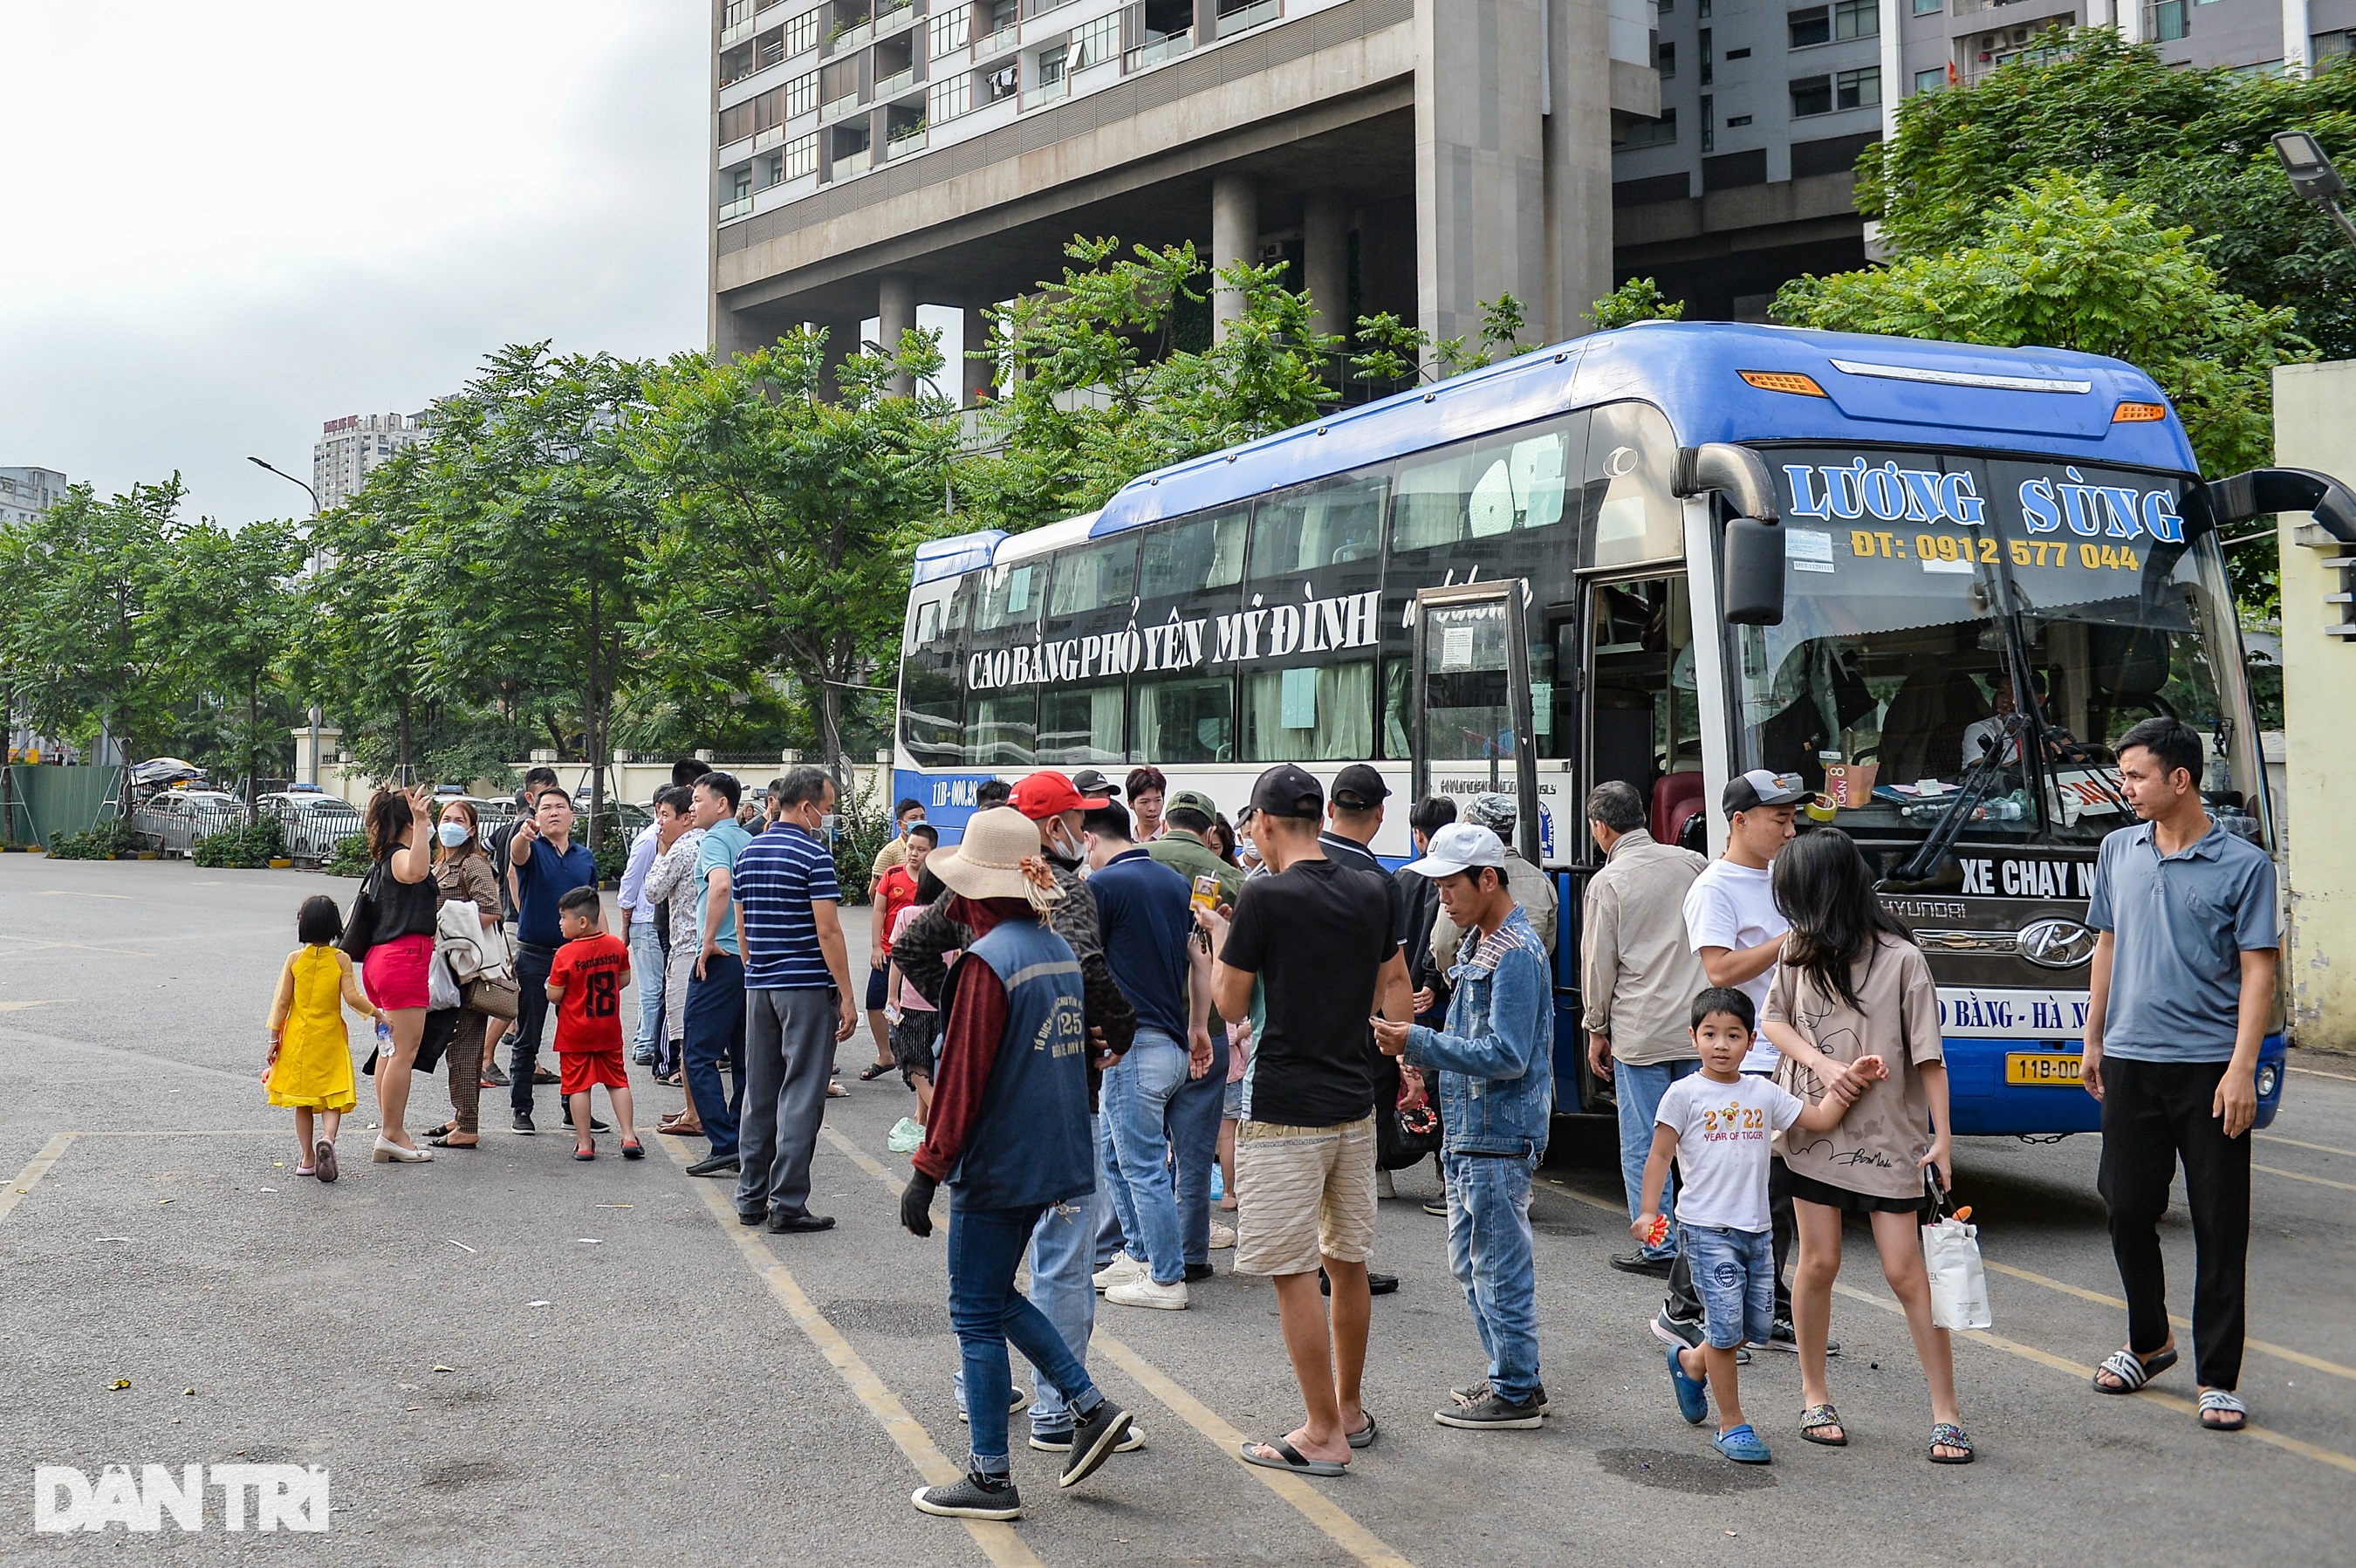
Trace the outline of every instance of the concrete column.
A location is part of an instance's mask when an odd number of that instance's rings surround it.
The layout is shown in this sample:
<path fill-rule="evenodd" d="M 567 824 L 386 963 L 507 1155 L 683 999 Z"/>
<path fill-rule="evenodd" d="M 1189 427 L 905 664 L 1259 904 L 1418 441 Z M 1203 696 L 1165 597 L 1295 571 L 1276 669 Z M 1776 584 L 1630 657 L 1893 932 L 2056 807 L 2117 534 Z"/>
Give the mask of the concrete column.
<path fill-rule="evenodd" d="M 843 361 L 860 350 L 861 323 L 855 319 L 817 320 L 814 325 L 826 330 L 828 337 L 822 352 L 818 393 L 821 400 L 830 402 L 838 400 L 841 392 L 834 372 Z"/>
<path fill-rule="evenodd" d="M 1213 189 L 1213 237 L 1211 264 L 1215 270 L 1238 262 L 1256 260 L 1258 232 L 1258 186 L 1252 177 L 1224 171 L 1215 176 Z M 1215 339 L 1243 314 L 1240 298 L 1231 289 L 1215 289 L 1212 301 Z"/>
<path fill-rule="evenodd" d="M 2356 553 L 2356 547 L 2335 543 L 2304 514 L 2280 518 L 2281 643 L 2284 673 L 2287 800 L 2277 802 L 2289 916 L 2282 968 L 2287 983 L 2289 1029 L 2298 1045 L 2356 1050 L 2356 837 L 2343 831 L 2346 798 L 2356 779 L 2356 727 L 2347 724 L 2346 691 L 2356 673 L 2356 640 L 2332 637 L 2325 628 L 2342 622 L 2348 607 L 2326 603 L 2326 596 L 2340 591 L 2340 574 L 2326 563 Z M 2276 458 L 2282 465 L 2349 475 L 2348 453 L 2356 449 L 2356 360 L 2278 367 L 2274 374 Z"/>
<path fill-rule="evenodd" d="M 904 332 L 916 328 L 917 300 L 914 279 L 905 274 L 885 273 L 879 278 L 879 343 L 887 354 L 897 352 Z M 886 386 L 894 396 L 913 396 L 914 380 L 904 374 L 893 377 Z"/>
<path fill-rule="evenodd" d="M 1310 193 L 1305 199 L 1303 223 L 1303 282 L 1312 298 L 1313 331 L 1323 334 L 1346 334 L 1351 328 L 1348 285 L 1349 207 L 1341 194 L 1329 187 Z"/>
<path fill-rule="evenodd" d="M 1540 322 L 1553 317 L 1552 296 L 1563 290 L 1550 285 L 1541 71 L 1530 68 L 1544 48 L 1541 0 L 1419 0 L 1415 21 L 1419 41 L 1414 85 L 1419 324 L 1436 340 L 1477 333 L 1482 303 L 1511 291 Z M 1602 0 L 1554 0 L 1559 15 L 1593 11 L 1593 25 L 1580 31 L 1590 45 L 1573 70 L 1593 78 L 1591 113 L 1572 113 L 1573 126 L 1608 116 L 1608 69 Z M 1558 114 L 1583 102 L 1580 82 L 1558 69 L 1550 86 Z M 1609 132 L 1594 139 L 1608 186 Z M 1611 239 L 1607 221 L 1600 244 L 1607 259 Z M 1585 253 L 1567 244 L 1565 258 Z M 1584 215 L 1574 204 L 1565 215 Z"/>
<path fill-rule="evenodd" d="M 2310 0 L 2283 0 L 2282 9 L 2284 69 L 2286 75 L 2303 78 L 2310 75 L 2311 68 Z"/>
<path fill-rule="evenodd" d="M 972 407 L 995 395 L 996 367 L 991 360 L 969 358 L 965 360 L 959 381 L 961 406 Z M 964 346 L 969 355 L 986 347 L 990 341 L 991 330 L 989 319 L 981 307 L 969 306 L 964 308 Z"/>
<path fill-rule="evenodd" d="M 1538 342 L 1561 341 L 1593 329 L 1586 313 L 1613 287 L 1611 137 L 1612 134 L 1608 0 L 1542 0 L 1549 68 L 1549 111 L 1544 121 L 1546 287 L 1537 295 L 1514 290 L 1528 305 L 1529 336 Z"/>

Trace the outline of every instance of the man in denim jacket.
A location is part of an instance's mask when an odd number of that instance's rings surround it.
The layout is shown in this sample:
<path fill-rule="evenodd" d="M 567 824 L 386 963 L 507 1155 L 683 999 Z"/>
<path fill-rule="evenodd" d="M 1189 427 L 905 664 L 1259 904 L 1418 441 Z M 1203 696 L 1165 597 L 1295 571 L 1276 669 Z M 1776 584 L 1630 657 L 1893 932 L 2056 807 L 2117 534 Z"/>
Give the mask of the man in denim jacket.
<path fill-rule="evenodd" d="M 1435 1413 L 1438 1423 L 1469 1430 L 1540 1426 L 1547 1402 L 1538 1376 L 1533 1243 L 1528 1214 L 1533 1176 L 1546 1148 L 1552 1101 L 1553 998 L 1546 947 L 1506 884 L 1506 851 L 1494 831 L 1461 822 L 1443 828 L 1430 841 L 1430 853 L 1410 867 L 1435 881 L 1449 918 L 1468 933 L 1449 975 L 1454 988 L 1444 1029 L 1374 1020 L 1381 1049 L 1438 1076 L 1445 1147 L 1451 1269 L 1465 1292 L 1490 1361 L 1486 1381 L 1453 1391 L 1451 1403 Z"/>

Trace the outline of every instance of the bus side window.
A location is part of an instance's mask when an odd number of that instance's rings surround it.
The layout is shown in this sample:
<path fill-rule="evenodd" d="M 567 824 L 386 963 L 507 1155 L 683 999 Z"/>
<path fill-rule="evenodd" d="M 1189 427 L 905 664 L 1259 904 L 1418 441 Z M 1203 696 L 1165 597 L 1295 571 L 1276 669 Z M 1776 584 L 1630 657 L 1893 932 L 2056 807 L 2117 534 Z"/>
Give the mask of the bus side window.
<path fill-rule="evenodd" d="M 1343 577 L 1365 576 L 1369 587 L 1379 570 L 1386 478 L 1378 473 L 1302 487 L 1265 499 L 1256 507 L 1249 556 L 1249 575 L 1257 585 L 1272 579 L 1311 573 L 1328 574 L 1319 585 L 1327 594 L 1344 591 L 1339 585 Z M 1331 568 L 1359 567 L 1357 573 L 1332 573 Z"/>
<path fill-rule="evenodd" d="M 1145 600 L 1189 596 L 1205 590 L 1235 586 L 1242 578 L 1248 510 L 1241 507 L 1153 526 L 1143 533 L 1137 594 Z"/>
<path fill-rule="evenodd" d="M 1647 403 L 1623 403 L 1600 406 L 1592 411 L 1584 470 L 1587 516 L 1591 520 L 1582 541 L 1581 566 L 1611 566 L 1682 558 L 1684 553 L 1683 507 L 1670 490 L 1676 450 L 1676 437 L 1665 415 Z"/>

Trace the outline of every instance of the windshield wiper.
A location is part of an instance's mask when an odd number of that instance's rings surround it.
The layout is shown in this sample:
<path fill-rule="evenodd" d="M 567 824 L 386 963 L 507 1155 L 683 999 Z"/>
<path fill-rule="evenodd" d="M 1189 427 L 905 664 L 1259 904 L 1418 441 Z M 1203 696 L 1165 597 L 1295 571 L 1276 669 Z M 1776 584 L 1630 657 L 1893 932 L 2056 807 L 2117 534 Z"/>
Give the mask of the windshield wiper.
<path fill-rule="evenodd" d="M 1936 820 L 1922 844 L 1905 864 L 1885 879 L 1885 885 L 1918 883 L 1948 852 L 1974 808 L 1984 798 L 1990 784 L 2003 774 L 2002 758 L 2008 742 L 2018 746 L 2027 723 L 2023 710 L 2003 716 L 1998 736 L 1984 739 L 1982 754 L 1966 773 L 1956 792 Z"/>

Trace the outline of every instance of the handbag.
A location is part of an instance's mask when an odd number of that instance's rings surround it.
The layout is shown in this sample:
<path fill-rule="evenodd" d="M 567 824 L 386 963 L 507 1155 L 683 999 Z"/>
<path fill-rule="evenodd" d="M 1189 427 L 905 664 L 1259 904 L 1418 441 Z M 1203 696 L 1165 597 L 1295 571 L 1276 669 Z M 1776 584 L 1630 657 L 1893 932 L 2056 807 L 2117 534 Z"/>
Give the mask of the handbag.
<path fill-rule="evenodd" d="M 374 941 L 378 914 L 374 889 L 382 863 L 376 863 L 362 877 L 337 945 L 356 963 L 363 961 Z"/>
<path fill-rule="evenodd" d="M 1993 1325 L 1983 1265 L 1976 1240 L 1976 1228 L 1950 1213 L 1933 1168 L 1925 1166 L 1924 1177 L 1931 1218 L 1922 1228 L 1922 1245 L 1931 1289 L 1932 1321 L 1935 1326 L 1951 1330 L 1988 1328 Z"/>
<path fill-rule="evenodd" d="M 459 988 L 460 1004 L 470 1010 L 504 1022 L 515 1019 L 519 1011 L 519 989 L 518 982 L 509 974 L 492 974 L 486 972 L 466 982 Z"/>

